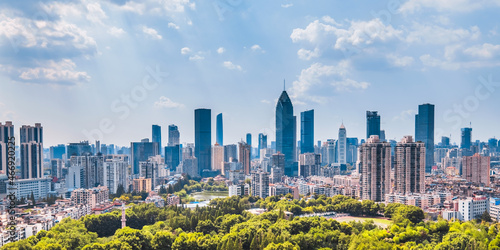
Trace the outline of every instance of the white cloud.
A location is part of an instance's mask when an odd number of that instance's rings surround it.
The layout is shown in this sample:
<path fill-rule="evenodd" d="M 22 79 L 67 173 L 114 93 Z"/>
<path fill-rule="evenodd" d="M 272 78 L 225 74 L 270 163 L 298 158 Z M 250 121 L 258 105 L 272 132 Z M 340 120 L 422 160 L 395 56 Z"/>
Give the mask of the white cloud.
<path fill-rule="evenodd" d="M 115 26 L 108 28 L 108 33 L 114 36 L 119 37 L 126 33 L 125 32 L 122 28 L 114 27 Z"/>
<path fill-rule="evenodd" d="M 477 58 L 492 59 L 490 58 L 499 57 L 500 55 L 500 45 L 494 45 L 489 43 L 485 43 L 483 44 L 470 47 L 464 50 L 464 54 Z"/>
<path fill-rule="evenodd" d="M 391 65 L 398 67 L 406 67 L 411 65 L 414 61 L 413 57 L 407 56 L 398 56 L 394 54 L 389 54 L 388 56 L 387 54 L 387 59 Z"/>
<path fill-rule="evenodd" d="M 81 82 L 90 81 L 90 76 L 85 72 L 80 72 L 75 70 L 76 66 L 74 62 L 69 59 L 64 59 L 58 62 L 56 62 L 51 60 L 43 63 L 43 66 L 32 68 L 28 68 L 22 69 L 18 77 L 23 81 L 43 83 L 44 82 L 52 83 L 71 84 L 75 84 Z"/>
<path fill-rule="evenodd" d="M 281 7 L 284 8 L 288 8 L 293 6 L 293 3 L 289 3 L 287 4 L 281 4 Z"/>
<path fill-rule="evenodd" d="M 392 118 L 392 121 L 407 121 L 413 119 L 416 112 L 415 110 L 404 110 L 398 115 Z"/>
<path fill-rule="evenodd" d="M 225 52 L 225 48 L 224 47 L 220 47 L 217 49 L 217 53 L 219 54 L 223 54 Z"/>
<path fill-rule="evenodd" d="M 419 57 L 424 66 L 433 67 L 438 67 L 447 70 L 457 70 L 460 68 L 460 64 L 455 62 L 441 60 L 432 56 L 428 54 L 426 54 Z"/>
<path fill-rule="evenodd" d="M 158 34 L 158 33 L 155 29 L 147 27 L 148 26 L 143 26 L 142 29 L 143 33 L 147 35 L 151 38 L 155 40 L 161 40 L 162 38 L 162 36 Z"/>
<path fill-rule="evenodd" d="M 268 104 L 272 103 L 268 100 L 261 100 L 261 103 Z"/>
<path fill-rule="evenodd" d="M 180 27 L 174 23 L 170 22 L 169 21 L 168 25 L 169 28 L 178 29 L 176 30 L 180 29 Z"/>
<path fill-rule="evenodd" d="M 188 47 L 183 47 L 181 50 L 181 54 L 185 55 L 190 53 L 191 51 L 192 50 Z"/>
<path fill-rule="evenodd" d="M 497 0 L 409 0 L 401 5 L 399 10 L 404 13 L 413 13 L 422 9 L 434 9 L 438 11 L 463 12 L 469 12 L 480 9 L 485 8 L 492 6 L 500 6 L 500 2 Z"/>
<path fill-rule="evenodd" d="M 230 61 L 225 61 L 224 63 L 223 61 L 223 66 L 228 69 L 233 70 L 237 70 L 242 71 L 242 67 L 239 65 L 237 65 L 233 63 Z"/>
<path fill-rule="evenodd" d="M 183 108 L 184 106 L 184 104 L 174 102 L 171 99 L 164 96 L 161 96 L 159 100 L 154 103 L 154 106 L 157 108 Z"/>
<path fill-rule="evenodd" d="M 119 7 L 120 10 L 133 12 L 141 15 L 145 12 L 146 8 L 146 5 L 143 3 L 139 3 L 131 1 L 127 1 L 125 4 Z"/>
<path fill-rule="evenodd" d="M 424 25 L 416 23 L 413 26 L 411 31 L 406 38 L 406 41 L 410 43 L 437 44 L 445 45 L 456 42 L 462 42 L 468 40 L 476 40 L 480 37 L 481 33 L 478 27 L 476 26 L 471 27 L 469 30 L 465 29 L 448 29 L 435 25 Z"/>
<path fill-rule="evenodd" d="M 181 13 L 185 12 L 186 8 L 193 10 L 197 9 L 196 8 L 196 4 L 188 0 L 147 0 L 143 1 L 127 1 L 127 3 L 118 8 L 125 11 L 129 11 L 137 13 L 141 15 L 147 13 L 159 15 L 169 15 L 167 16 L 173 15 L 176 13 Z"/>
<path fill-rule="evenodd" d="M 204 59 L 206 59 L 202 56 L 198 55 L 193 55 L 195 56 L 191 56 L 190 55 L 189 60 L 194 61 L 200 61 Z"/>
<path fill-rule="evenodd" d="M 367 82 L 361 82 L 348 78 L 350 67 L 349 63 L 346 61 L 342 61 L 336 65 L 324 65 L 320 63 L 314 63 L 308 68 L 302 70 L 300 75 L 297 80 L 293 82 L 292 87 L 290 91 L 291 95 L 294 99 L 310 101 L 320 103 L 326 103 L 331 96 L 331 93 L 335 91 L 340 92 L 356 90 L 356 89 L 361 90 L 368 88 L 370 84 Z"/>
<path fill-rule="evenodd" d="M 320 55 L 319 49 L 317 48 L 316 47 L 313 51 L 301 48 L 297 53 L 299 58 L 303 60 L 309 60 L 313 58 L 319 57 Z"/>
<path fill-rule="evenodd" d="M 96 3 L 88 3 L 86 7 L 88 12 L 86 17 L 89 21 L 97 23 L 102 24 L 102 20 L 107 18 L 107 17 L 106 13 L 102 10 L 101 6 L 99 3 L 95 2 Z"/>
<path fill-rule="evenodd" d="M 331 24 L 336 26 L 340 26 L 339 27 L 343 25 L 341 24 L 336 22 L 332 17 L 328 16 L 323 16 L 322 19 L 323 22 Z"/>
<path fill-rule="evenodd" d="M 252 46 L 251 45 L 251 50 L 255 52 L 256 51 L 262 51 L 264 54 L 264 52 L 260 46 L 261 45 L 256 44 Z"/>

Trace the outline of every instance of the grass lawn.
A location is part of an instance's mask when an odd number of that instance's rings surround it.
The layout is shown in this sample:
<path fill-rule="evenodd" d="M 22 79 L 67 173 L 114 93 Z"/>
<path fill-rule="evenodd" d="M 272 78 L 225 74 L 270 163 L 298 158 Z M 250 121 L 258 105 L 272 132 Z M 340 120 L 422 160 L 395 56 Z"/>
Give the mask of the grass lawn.
<path fill-rule="evenodd" d="M 369 220 L 373 220 L 375 224 L 376 225 L 385 228 L 391 225 L 392 221 L 387 219 L 376 218 L 364 217 L 356 217 L 348 216 L 346 217 L 332 218 L 340 222 L 359 221 L 362 222 Z"/>

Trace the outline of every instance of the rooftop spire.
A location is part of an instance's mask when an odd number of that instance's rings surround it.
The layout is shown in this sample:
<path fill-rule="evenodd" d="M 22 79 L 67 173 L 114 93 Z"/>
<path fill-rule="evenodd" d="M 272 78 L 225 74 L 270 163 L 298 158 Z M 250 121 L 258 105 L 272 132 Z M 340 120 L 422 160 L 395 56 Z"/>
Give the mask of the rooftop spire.
<path fill-rule="evenodd" d="M 284 91 L 286 91 L 285 85 L 286 87 L 285 82 L 285 78 L 284 80 Z"/>

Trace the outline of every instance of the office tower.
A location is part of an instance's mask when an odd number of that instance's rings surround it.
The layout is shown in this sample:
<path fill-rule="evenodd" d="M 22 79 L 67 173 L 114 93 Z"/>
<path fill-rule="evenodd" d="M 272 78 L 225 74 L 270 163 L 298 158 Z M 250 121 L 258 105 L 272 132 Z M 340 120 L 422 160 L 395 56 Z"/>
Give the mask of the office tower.
<path fill-rule="evenodd" d="M 362 174 L 360 182 L 362 187 L 362 200 L 371 200 L 377 202 L 384 201 L 385 195 L 391 192 L 391 147 L 389 143 L 380 141 L 377 135 L 372 135 L 366 142 L 360 146 L 359 162 L 360 170 Z"/>
<path fill-rule="evenodd" d="M 36 123 L 35 126 L 23 125 L 20 130 L 20 134 L 21 166 L 21 179 L 42 178 L 43 174 L 42 170 L 43 160 L 43 128 L 40 123 Z"/>
<path fill-rule="evenodd" d="M 470 149 L 472 144 L 471 142 L 472 140 L 472 128 L 462 128 L 461 131 L 461 144 L 460 148 L 465 149 Z"/>
<path fill-rule="evenodd" d="M 242 141 L 243 142 L 238 143 L 239 149 L 239 161 L 242 165 L 245 175 L 249 175 L 250 174 L 251 160 L 251 156 L 250 152 L 251 150 L 251 146 L 248 144 Z"/>
<path fill-rule="evenodd" d="M 179 165 L 181 161 L 181 148 L 179 144 L 175 145 L 169 146 L 164 147 L 165 153 L 165 157 L 164 162 L 167 166 L 168 169 L 173 172 L 176 172 Z M 190 156 L 185 156 L 188 157 L 193 155 L 188 155 Z"/>
<path fill-rule="evenodd" d="M 380 116 L 379 116 L 377 111 L 366 111 L 367 127 L 367 138 L 370 138 L 371 135 L 377 135 L 379 138 L 381 134 L 380 127 Z"/>
<path fill-rule="evenodd" d="M 350 164 L 353 164 L 357 162 L 358 156 L 357 157 L 358 149 L 358 138 L 348 138 L 346 139 L 347 145 L 347 153 L 346 162 Z"/>
<path fill-rule="evenodd" d="M 144 139 L 140 141 L 142 142 L 131 142 L 131 158 L 132 174 L 135 175 L 140 175 L 139 162 L 143 161 L 147 161 L 150 156 L 155 156 L 161 154 L 156 150 L 158 149 L 157 144 L 156 142 L 149 142 L 149 139 Z"/>
<path fill-rule="evenodd" d="M 247 133 L 246 136 L 246 144 L 248 144 L 251 148 L 252 144 L 252 137 L 251 133 Z"/>
<path fill-rule="evenodd" d="M 223 143 L 223 117 L 222 113 L 219 113 L 216 117 L 216 143 L 221 146 L 225 145 Z"/>
<path fill-rule="evenodd" d="M 222 174 L 224 174 L 223 163 L 224 165 L 224 147 L 216 143 L 212 148 L 212 161 L 213 159 L 212 166 L 212 170 L 217 170 L 221 171 Z"/>
<path fill-rule="evenodd" d="M 51 159 L 63 159 L 63 157 L 66 153 L 66 147 L 64 144 L 60 144 L 56 146 L 51 146 L 49 150 L 50 158 Z"/>
<path fill-rule="evenodd" d="M 415 115 L 415 141 L 424 143 L 426 150 L 426 157 L 425 172 L 430 174 L 433 164 L 434 166 L 434 114 L 435 106 L 431 104 L 423 104 L 418 106 L 418 114 Z"/>
<path fill-rule="evenodd" d="M 64 161 L 61 159 L 51 159 L 50 163 L 51 165 L 51 176 L 59 179 L 63 177 L 62 174 L 62 170 L 64 165 Z"/>
<path fill-rule="evenodd" d="M 300 154 L 299 157 L 299 176 L 306 178 L 307 177 L 312 176 L 319 175 L 321 164 L 321 155 L 319 154 L 310 153 L 306 153 L 304 154 Z"/>
<path fill-rule="evenodd" d="M 233 158 L 234 160 L 238 160 L 238 150 L 237 145 L 233 144 L 229 144 L 231 145 L 225 145 L 224 148 L 224 162 L 230 162 L 230 158 Z"/>
<path fill-rule="evenodd" d="M 94 154 L 100 154 L 101 152 L 101 145 L 99 140 L 96 140 L 95 145 L 95 149 Z"/>
<path fill-rule="evenodd" d="M 346 130 L 343 124 L 344 123 L 342 123 L 339 129 L 338 140 L 338 146 L 337 150 L 338 156 L 338 163 L 342 164 L 346 164 L 347 162 L 347 139 Z"/>
<path fill-rule="evenodd" d="M 108 146 L 105 144 L 101 144 L 100 146 L 101 152 L 99 152 L 103 155 L 107 155 L 108 153 Z"/>
<path fill-rule="evenodd" d="M 472 156 L 466 156 L 462 158 L 463 177 L 468 181 L 478 185 L 483 184 L 486 186 L 490 186 L 490 156 L 482 156 L 477 153 Z"/>
<path fill-rule="evenodd" d="M 13 145 L 9 145 L 9 141 L 13 141 L 8 139 L 10 139 L 10 137 L 14 137 L 14 127 L 11 121 L 7 121 L 3 126 L 1 122 L 0 124 L 0 173 L 3 173 L 9 176 L 9 146 Z"/>
<path fill-rule="evenodd" d="M 191 177 L 194 178 L 200 177 L 198 167 L 199 166 L 197 158 L 190 156 L 192 157 L 184 158 L 183 160 L 181 166 L 180 164 L 181 172 L 184 174 L 186 174 Z"/>
<path fill-rule="evenodd" d="M 335 163 L 336 147 L 336 141 L 333 139 L 328 139 L 325 146 L 324 145 L 325 151 L 322 155 L 325 155 L 326 157 L 326 162 L 327 164 L 331 164 Z"/>
<path fill-rule="evenodd" d="M 448 137 L 442 136 L 441 141 L 441 145 L 442 147 L 446 147 L 446 148 L 450 146 L 450 138 Z"/>
<path fill-rule="evenodd" d="M 276 151 L 285 154 L 285 175 L 291 176 L 293 174 L 292 169 L 295 158 L 296 139 L 296 123 L 295 125 L 296 118 L 293 114 L 293 106 L 291 101 L 286 91 L 284 90 L 281 95 L 277 103 L 276 110 Z"/>
<path fill-rule="evenodd" d="M 162 163 L 163 160 L 160 155 L 156 155 L 158 156 L 153 156 L 148 159 L 147 161 L 143 161 L 139 162 L 140 172 L 140 173 L 139 177 L 142 178 L 151 179 L 151 191 L 152 189 L 153 191 L 156 186 L 160 185 L 159 178 L 159 172 L 160 168 L 164 168 L 163 161 Z"/>
<path fill-rule="evenodd" d="M 211 170 L 211 109 L 196 109 L 195 112 L 195 156 L 198 161 L 198 167 L 199 175 L 203 176 L 202 174 L 204 170 Z"/>
<path fill-rule="evenodd" d="M 157 152 L 159 152 L 159 154 L 162 154 L 161 145 L 161 126 L 157 125 L 152 125 L 152 142 L 156 142 L 158 147 Z"/>
<path fill-rule="evenodd" d="M 115 194 L 118 189 L 120 185 L 126 190 L 128 189 L 128 182 L 129 178 L 128 169 L 128 162 L 118 159 L 108 159 L 104 162 L 103 181 L 103 185 L 109 188 L 110 193 Z"/>
<path fill-rule="evenodd" d="M 180 143 L 180 133 L 177 126 L 173 124 L 168 126 L 169 135 L 168 142 L 168 146 L 172 146 L 179 145 Z"/>
<path fill-rule="evenodd" d="M 499 151 L 497 147 L 498 147 L 498 140 L 495 138 L 490 138 L 488 141 L 488 147 L 491 153 L 497 152 Z"/>
<path fill-rule="evenodd" d="M 67 156 L 65 156 L 69 159 L 72 156 L 78 156 L 91 155 L 92 153 L 92 149 L 88 141 L 82 141 L 79 143 L 69 143 L 67 146 Z"/>
<path fill-rule="evenodd" d="M 182 149 L 182 159 L 185 159 L 190 157 L 194 157 L 194 145 L 193 143 L 189 143 L 184 147 Z"/>
<path fill-rule="evenodd" d="M 284 174 L 285 164 L 285 155 L 279 152 L 277 153 L 272 155 L 271 158 L 271 175 L 272 183 L 276 183 L 281 182 L 282 178 Z"/>
<path fill-rule="evenodd" d="M 257 196 L 265 199 L 265 198 L 269 196 L 269 173 L 260 170 L 258 171 L 253 171 L 251 175 L 251 188 L 252 196 Z"/>
<path fill-rule="evenodd" d="M 104 156 L 73 156 L 69 159 L 70 163 L 70 168 L 74 168 L 80 171 L 81 175 L 80 184 L 79 188 L 92 188 L 102 184 L 103 182 L 103 174 Z"/>
<path fill-rule="evenodd" d="M 261 149 L 266 149 L 267 147 L 267 135 L 262 134 L 264 133 L 259 133 L 258 144 L 258 153 L 257 157 L 260 158 L 260 153 Z"/>
<path fill-rule="evenodd" d="M 300 151 L 302 154 L 307 153 L 314 153 L 314 110 L 310 110 L 302 112 L 301 113 L 301 139 L 300 137 L 301 144 Z"/>
<path fill-rule="evenodd" d="M 396 155 L 395 159 L 394 178 L 394 193 L 400 194 L 423 193 L 425 192 L 425 175 L 426 151 L 425 144 L 420 142 L 413 142 L 412 136 L 405 136 L 397 145 L 395 148 Z"/>

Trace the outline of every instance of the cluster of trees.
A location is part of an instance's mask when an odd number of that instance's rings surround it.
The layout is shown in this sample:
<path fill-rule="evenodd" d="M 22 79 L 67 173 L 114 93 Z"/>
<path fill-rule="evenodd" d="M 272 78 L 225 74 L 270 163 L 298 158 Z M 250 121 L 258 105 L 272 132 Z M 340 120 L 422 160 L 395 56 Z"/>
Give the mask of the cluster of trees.
<path fill-rule="evenodd" d="M 119 211 L 98 215 L 91 215 L 77 221 L 69 219 L 64 220 L 49 231 L 43 231 L 22 241 L 8 244 L 1 249 L 63 249 L 94 250 L 129 249 L 139 250 L 170 249 L 187 249 L 191 250 L 204 249 L 222 250 L 237 249 L 279 250 L 306 249 L 447 249 L 500 249 L 500 224 L 488 223 L 449 221 L 423 222 L 424 212 L 417 207 L 398 204 L 383 206 L 370 202 L 355 202 L 350 198 L 342 196 L 327 198 L 323 196 L 307 201 L 292 201 L 275 197 L 269 197 L 264 200 L 256 197 L 234 197 L 216 199 L 211 202 L 211 206 L 191 210 L 178 207 L 158 208 L 151 204 L 134 205 L 126 211 L 127 227 L 120 229 L 120 215 Z M 371 215 L 382 214 L 393 219 L 393 224 L 387 228 L 377 227 L 372 221 L 341 223 L 335 220 L 318 217 L 286 217 L 284 213 L 286 207 L 299 210 L 295 206 L 300 207 L 302 212 L 317 211 L 324 209 L 351 211 L 356 211 L 360 214 L 367 213 Z M 244 210 L 256 205 L 266 207 L 269 211 L 257 216 L 250 214 Z"/>

